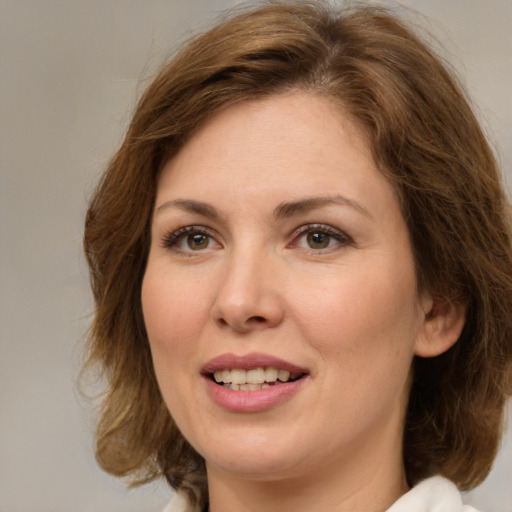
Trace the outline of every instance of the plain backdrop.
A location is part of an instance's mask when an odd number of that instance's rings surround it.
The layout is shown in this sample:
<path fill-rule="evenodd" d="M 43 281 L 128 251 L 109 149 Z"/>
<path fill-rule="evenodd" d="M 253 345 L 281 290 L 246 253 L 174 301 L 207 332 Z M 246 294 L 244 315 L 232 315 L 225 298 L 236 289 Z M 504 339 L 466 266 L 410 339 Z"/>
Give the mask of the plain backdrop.
<path fill-rule="evenodd" d="M 0 290 L 0 512 L 133 512 L 159 512 L 172 494 L 163 483 L 128 492 L 119 481 L 101 472 L 94 462 L 91 411 L 76 390 L 81 344 L 92 307 L 86 268 L 81 253 L 82 223 L 88 197 L 108 159 L 120 141 L 136 99 L 156 68 L 169 56 L 178 43 L 217 17 L 220 11 L 236 2 L 219 0 L 0 0 L 0 136 L 2 263 Z M 449 58 L 466 82 L 488 135 L 499 153 L 509 185 L 512 181 L 512 2 L 508 0 L 412 0 L 402 2 L 426 15 L 422 22 L 436 35 Z M 509 512 L 512 508 L 512 431 L 509 426 L 501 452 L 489 479 L 467 499 L 484 512 Z"/>

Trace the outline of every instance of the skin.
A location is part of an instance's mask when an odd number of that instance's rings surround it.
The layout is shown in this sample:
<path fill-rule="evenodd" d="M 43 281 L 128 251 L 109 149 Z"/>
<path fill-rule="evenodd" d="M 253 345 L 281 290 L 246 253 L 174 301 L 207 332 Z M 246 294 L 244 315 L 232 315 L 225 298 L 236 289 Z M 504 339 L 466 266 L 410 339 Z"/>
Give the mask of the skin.
<path fill-rule="evenodd" d="M 142 304 L 157 377 L 166 404 L 185 437 L 207 462 L 211 511 L 385 511 L 407 488 L 402 460 L 402 433 L 413 355 L 434 356 L 453 344 L 462 325 L 461 315 L 437 308 L 434 316 L 431 296 L 418 292 L 408 231 L 392 186 L 377 169 L 362 131 L 341 109 L 325 99 L 297 92 L 231 106 L 209 120 L 164 168 L 158 182 L 150 252 L 142 290 Z M 235 413 L 221 408 L 208 395 L 201 369 L 212 358 L 227 353 L 243 355 L 255 352 L 273 355 L 309 370 L 297 394 L 265 412 Z M 300 202 L 299 206 L 275 213 L 282 204 Z M 201 209 L 176 200 L 196 201 L 207 205 Z M 184 234 L 178 230 L 186 226 L 198 227 Z M 310 198 L 324 198 L 312 207 Z M 325 248 L 316 243 L 322 237 Z"/>

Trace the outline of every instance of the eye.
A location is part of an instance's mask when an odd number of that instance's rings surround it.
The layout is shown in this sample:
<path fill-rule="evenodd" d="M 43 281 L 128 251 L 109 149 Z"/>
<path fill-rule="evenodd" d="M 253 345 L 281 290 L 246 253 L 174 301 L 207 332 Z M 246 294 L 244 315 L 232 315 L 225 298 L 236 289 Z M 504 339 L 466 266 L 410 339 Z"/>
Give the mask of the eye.
<path fill-rule="evenodd" d="M 210 243 L 210 239 L 207 235 L 200 233 L 192 234 L 184 236 L 181 241 L 185 243 L 188 249 L 195 250 L 200 250 L 208 248 Z"/>
<path fill-rule="evenodd" d="M 219 248 L 220 244 L 215 239 L 209 229 L 201 226 L 188 226 L 179 229 L 166 236 L 163 241 L 163 247 L 169 249 L 180 252 L 198 252 L 210 249 Z"/>
<path fill-rule="evenodd" d="M 310 250 L 317 251 L 332 249 L 337 247 L 349 245 L 352 243 L 352 239 L 339 230 L 326 225 L 309 225 L 300 228 L 292 243 L 292 247 L 297 247 Z"/>
<path fill-rule="evenodd" d="M 321 232 L 311 232 L 306 234 L 306 238 L 307 244 L 310 248 L 315 249 L 323 249 L 328 248 L 332 241 L 332 237 L 329 234 Z"/>

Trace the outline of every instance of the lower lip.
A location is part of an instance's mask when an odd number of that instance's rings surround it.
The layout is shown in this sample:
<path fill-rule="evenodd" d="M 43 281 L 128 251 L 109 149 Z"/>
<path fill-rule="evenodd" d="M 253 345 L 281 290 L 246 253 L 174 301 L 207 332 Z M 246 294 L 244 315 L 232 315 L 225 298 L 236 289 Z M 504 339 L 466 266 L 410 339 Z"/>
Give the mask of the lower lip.
<path fill-rule="evenodd" d="M 256 391 L 236 391 L 228 389 L 212 381 L 208 376 L 204 376 L 206 383 L 209 395 L 216 404 L 225 409 L 231 412 L 248 413 L 262 412 L 270 410 L 293 397 L 299 391 L 307 377 L 303 377 L 295 381 L 278 384 Z"/>

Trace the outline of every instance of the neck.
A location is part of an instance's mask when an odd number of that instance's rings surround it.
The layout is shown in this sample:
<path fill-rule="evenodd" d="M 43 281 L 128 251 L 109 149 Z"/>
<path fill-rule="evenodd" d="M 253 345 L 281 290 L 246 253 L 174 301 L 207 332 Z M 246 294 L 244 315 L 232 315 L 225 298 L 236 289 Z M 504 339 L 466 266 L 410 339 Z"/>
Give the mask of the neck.
<path fill-rule="evenodd" d="M 216 467 L 208 466 L 208 473 L 210 504 L 210 512 L 313 512 L 384 512 L 402 495 L 408 490 L 402 458 L 401 436 L 392 443 L 381 443 L 370 447 L 366 445 L 364 450 L 357 450 L 356 455 L 349 460 L 332 460 L 330 464 L 319 467 L 310 467 L 303 474 L 290 472 L 286 475 L 278 475 L 259 477 L 233 475 Z"/>
<path fill-rule="evenodd" d="M 359 482 L 351 487 L 326 480 L 322 482 L 309 482 L 305 484 L 301 479 L 276 482 L 250 482 L 232 482 L 229 487 L 215 486 L 210 489 L 210 512 L 262 512 L 366 512 L 384 512 L 402 495 L 408 490 L 407 484 L 404 477 L 392 482 L 387 481 L 385 487 L 378 485 L 380 480 L 377 476 L 365 482 Z"/>

